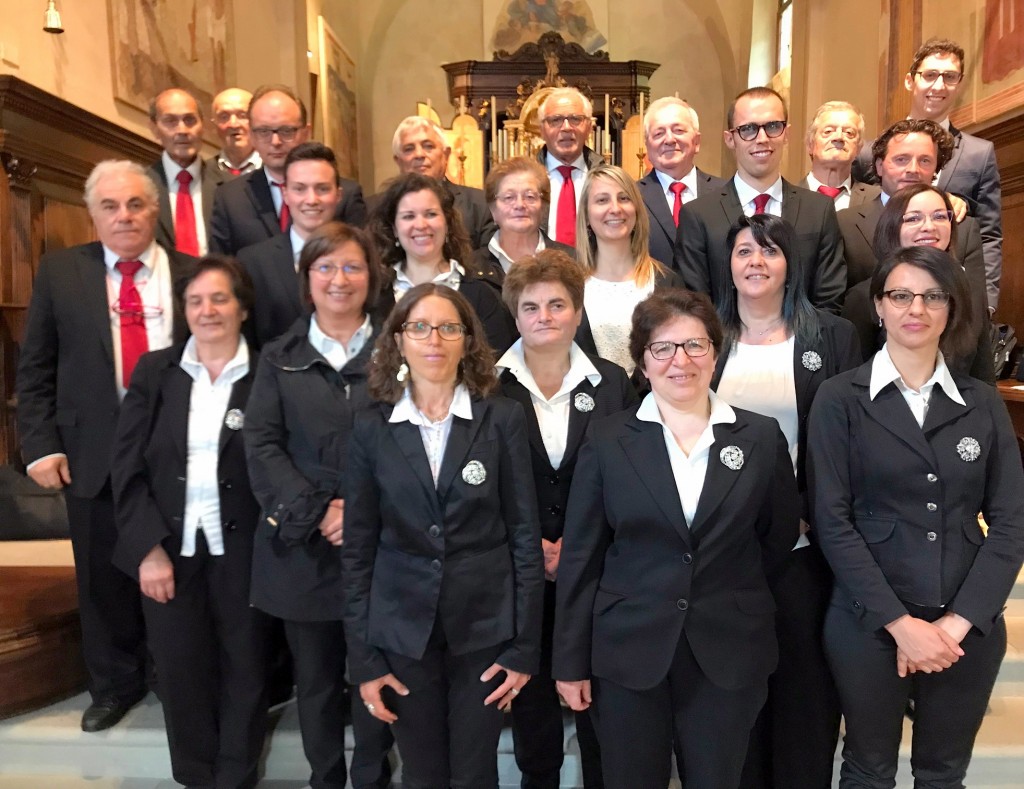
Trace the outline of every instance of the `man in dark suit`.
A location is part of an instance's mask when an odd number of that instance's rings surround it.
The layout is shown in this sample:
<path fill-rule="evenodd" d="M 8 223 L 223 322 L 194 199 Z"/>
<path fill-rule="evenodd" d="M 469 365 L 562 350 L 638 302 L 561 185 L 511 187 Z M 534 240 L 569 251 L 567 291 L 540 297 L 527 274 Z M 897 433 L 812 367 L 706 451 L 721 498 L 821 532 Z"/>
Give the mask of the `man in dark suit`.
<path fill-rule="evenodd" d="M 23 457 L 30 477 L 43 487 L 64 491 L 75 559 L 84 656 L 93 701 L 82 717 L 82 730 L 97 731 L 115 725 L 146 692 L 144 634 L 138 585 L 110 564 L 116 538 L 110 480 L 111 448 L 119 406 L 140 353 L 165 347 L 187 335 L 184 320 L 172 299 L 172 282 L 196 262 L 153 241 L 159 207 L 157 188 L 140 164 L 124 161 L 106 161 L 97 166 L 86 181 L 84 197 L 100 241 L 44 255 L 35 278 L 17 375 L 18 427 Z"/>
<path fill-rule="evenodd" d="M 948 193 L 965 198 L 970 215 L 976 218 L 981 230 L 986 273 L 986 293 L 989 312 L 997 308 L 1002 262 L 1001 186 L 993 143 L 965 133 L 955 127 L 949 118 L 957 92 L 963 83 L 965 60 L 963 48 L 953 40 L 932 38 L 925 42 L 915 53 L 913 62 L 905 77 L 905 88 L 912 94 L 909 118 L 932 120 L 953 135 L 954 145 L 952 155 L 938 172 L 936 186 Z M 862 180 L 877 182 L 869 149 L 861 153 L 854 171 Z"/>
<path fill-rule="evenodd" d="M 837 313 L 847 283 L 842 243 L 831 198 L 793 185 L 781 178 L 782 155 L 789 131 L 787 110 L 780 95 L 768 87 L 754 87 L 739 94 L 728 110 L 724 143 L 735 155 L 738 171 L 719 191 L 682 206 L 673 263 L 690 289 L 709 294 L 714 301 L 721 290 L 730 286 L 730 251 L 725 247 L 729 229 L 739 216 L 760 213 L 779 215 L 794 227 L 797 250 L 804 274 L 808 295 L 813 305 Z"/>
<path fill-rule="evenodd" d="M 260 156 L 254 149 L 250 132 L 248 109 L 253 94 L 241 88 L 228 88 L 213 98 L 211 118 L 222 144 L 222 148 L 217 155 L 208 160 L 208 164 L 216 166 L 226 180 L 249 173 L 259 168 L 263 164 Z"/>
<path fill-rule="evenodd" d="M 683 100 L 673 97 L 663 97 L 652 102 L 644 117 L 644 131 L 647 156 L 653 167 L 637 183 L 650 219 L 649 251 L 652 257 L 666 265 L 672 265 L 678 218 L 682 205 L 725 187 L 724 180 L 703 172 L 694 165 L 694 159 L 700 149 L 699 119 L 696 112 Z"/>
<path fill-rule="evenodd" d="M 288 152 L 308 139 L 310 131 L 305 107 L 297 93 L 285 85 L 263 85 L 255 91 L 249 106 L 250 135 L 263 163 L 263 167 L 224 184 L 215 195 L 211 225 L 210 250 L 233 255 L 243 248 L 285 232 L 291 220 L 283 199 L 284 165 Z M 366 208 L 360 185 L 349 179 L 341 179 L 342 199 L 338 207 L 336 218 L 347 223 L 361 226 L 366 220 Z"/>
<path fill-rule="evenodd" d="M 575 246 L 575 221 L 584 178 L 587 171 L 602 163 L 604 159 L 585 145 L 592 127 L 593 108 L 589 99 L 575 88 L 554 88 L 538 109 L 540 132 L 545 144 L 538 153 L 538 159 L 548 172 L 551 188 L 551 199 L 546 211 L 542 213 L 541 229 L 551 238 L 569 246 Z"/>
<path fill-rule="evenodd" d="M 257 348 L 284 333 L 309 307 L 301 303 L 297 276 L 299 256 L 310 234 L 333 218 L 341 193 L 335 155 L 331 149 L 319 142 L 305 142 L 291 150 L 285 162 L 284 200 L 290 211 L 292 222 L 288 233 L 279 235 L 245 248 L 238 253 L 238 258 L 253 279 L 255 296 L 248 334 Z"/>
<path fill-rule="evenodd" d="M 429 120 L 419 116 L 408 116 L 400 122 L 393 136 L 393 158 L 401 173 L 418 173 L 441 181 L 452 195 L 474 250 L 485 247 L 497 230 L 481 189 L 452 183 L 446 175 L 451 148 L 445 142 L 442 130 Z"/>
<path fill-rule="evenodd" d="M 863 145 L 864 121 L 862 114 L 853 104 L 841 101 L 829 101 L 819 107 L 807 131 L 806 144 L 811 161 L 810 172 L 798 186 L 824 194 L 832 199 L 837 212 L 843 209 L 869 202 L 878 195 L 880 188 L 876 185 L 863 183 L 852 178 L 852 166 Z"/>
<path fill-rule="evenodd" d="M 202 143 L 203 122 L 198 102 L 192 95 L 181 89 L 169 89 L 157 95 L 150 104 L 149 113 L 151 131 L 164 150 L 161 159 L 150 167 L 150 175 L 160 191 L 160 206 L 156 237 L 161 246 L 194 256 L 205 255 L 208 248 L 209 228 L 215 190 L 224 179 L 223 175 L 212 163 L 202 161 L 199 155 Z"/>

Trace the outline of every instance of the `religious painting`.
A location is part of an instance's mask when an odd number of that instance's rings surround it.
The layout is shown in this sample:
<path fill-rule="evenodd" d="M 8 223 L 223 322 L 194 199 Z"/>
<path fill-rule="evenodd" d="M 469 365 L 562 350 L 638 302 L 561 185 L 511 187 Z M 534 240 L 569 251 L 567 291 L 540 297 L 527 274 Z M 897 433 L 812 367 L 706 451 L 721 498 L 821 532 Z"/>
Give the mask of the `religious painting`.
<path fill-rule="evenodd" d="M 358 157 L 356 111 L 356 72 L 355 63 L 324 18 L 320 16 L 318 20 L 320 55 L 319 103 L 323 132 L 323 142 L 335 152 L 340 175 L 358 180 Z"/>
<path fill-rule="evenodd" d="M 484 47 L 486 52 L 506 51 L 514 52 L 524 44 L 537 41 L 542 34 L 551 31 L 559 33 L 566 42 L 577 43 L 591 54 L 608 44 L 608 0 L 523 0 L 484 0 Z"/>
<path fill-rule="evenodd" d="M 162 90 L 173 87 L 189 90 L 207 111 L 216 93 L 235 83 L 234 37 L 231 0 L 108 0 L 115 98 L 133 107 L 147 111 L 151 99 Z"/>

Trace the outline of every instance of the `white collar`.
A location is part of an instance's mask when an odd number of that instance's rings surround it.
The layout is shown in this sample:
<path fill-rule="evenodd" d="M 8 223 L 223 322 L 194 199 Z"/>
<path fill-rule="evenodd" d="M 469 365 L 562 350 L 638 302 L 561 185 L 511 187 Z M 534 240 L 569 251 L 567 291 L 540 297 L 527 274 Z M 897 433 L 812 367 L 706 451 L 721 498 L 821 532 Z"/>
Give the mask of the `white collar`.
<path fill-rule="evenodd" d="M 563 379 L 562 384 L 558 392 L 550 398 L 542 394 L 525 360 L 522 338 L 519 338 L 503 355 L 496 364 L 499 374 L 506 368 L 533 395 L 546 402 L 552 401 L 572 391 L 586 378 L 595 387 L 601 382 L 602 376 L 585 353 L 573 341 L 569 351 L 570 367 Z"/>
<path fill-rule="evenodd" d="M 736 419 L 735 411 L 726 401 L 716 395 L 715 391 L 709 390 L 708 394 L 711 408 L 708 425 L 735 423 Z M 637 410 L 636 415 L 640 421 L 656 423 L 666 427 L 654 394 L 650 392 L 644 398 Z"/>
<path fill-rule="evenodd" d="M 140 261 L 147 270 L 152 271 L 154 266 L 157 244 L 154 239 L 150 244 L 136 259 Z M 105 245 L 102 246 L 105 266 L 109 271 L 113 271 L 117 263 L 122 260 L 128 260 L 128 258 L 122 258 Z"/>
<path fill-rule="evenodd" d="M 506 274 L 509 270 L 514 262 L 500 245 L 500 229 L 491 238 L 488 243 L 488 250 L 497 258 Z M 538 229 L 538 242 L 536 252 L 539 252 L 545 249 L 544 235 Z"/>
<path fill-rule="evenodd" d="M 694 165 L 687 174 L 682 179 L 678 179 L 678 181 L 666 173 L 655 169 L 654 173 L 666 195 L 671 195 L 670 186 L 674 183 L 678 182 L 683 183 L 686 187 L 686 191 L 693 196 L 697 196 L 697 185 L 696 168 Z"/>
<path fill-rule="evenodd" d="M 809 172 L 806 178 L 808 184 L 808 188 L 812 191 L 817 191 L 819 186 L 825 185 L 814 176 L 813 172 Z M 838 187 L 843 190 L 848 194 L 850 194 L 852 190 L 852 175 L 847 177 Z"/>
<path fill-rule="evenodd" d="M 782 188 L 782 178 L 780 175 L 777 179 L 769 188 L 762 191 L 756 189 L 748 184 L 742 179 L 737 171 L 733 180 L 739 200 L 741 206 L 745 206 L 752 202 L 754 198 L 761 194 L 768 194 L 773 200 L 777 201 L 781 204 L 783 195 Z"/>
<path fill-rule="evenodd" d="M 218 163 L 223 167 L 229 169 L 238 169 L 242 171 L 251 164 L 254 170 L 262 166 L 262 160 L 258 152 L 254 149 L 246 159 L 237 167 L 233 164 L 222 149 L 217 155 Z"/>
<path fill-rule="evenodd" d="M 240 336 L 238 347 L 234 356 L 225 366 L 216 382 L 223 380 L 232 384 L 246 375 L 249 370 L 249 352 L 244 336 Z M 194 336 L 190 336 L 185 345 L 179 365 L 195 382 L 200 381 L 206 367 L 198 359 L 196 348 L 196 341 Z"/>
<path fill-rule="evenodd" d="M 458 285 L 465 276 L 465 270 L 456 260 L 449 260 L 449 269 L 438 274 L 433 278 L 432 282 L 439 284 L 447 284 L 452 281 L 456 281 L 456 290 Z M 403 261 L 393 265 L 396 272 L 396 285 L 399 285 L 403 291 L 410 289 L 415 286 L 403 270 Z"/>
<path fill-rule="evenodd" d="M 323 355 L 333 346 L 343 346 L 347 353 L 349 348 L 355 348 L 358 343 L 359 350 L 363 347 L 366 339 L 372 331 L 372 324 L 369 314 L 365 315 L 364 321 L 351 337 L 347 346 L 339 341 L 328 335 L 320 328 L 314 311 L 310 317 L 310 323 L 306 338 L 314 348 Z"/>
<path fill-rule="evenodd" d="M 396 403 L 389 419 L 389 423 L 396 423 L 406 421 L 418 426 L 426 426 L 432 424 L 416 406 L 411 395 L 411 389 L 408 385 L 404 391 L 401 399 Z M 446 419 L 455 416 L 468 420 L 472 420 L 472 400 L 467 388 L 464 384 L 458 384 L 455 389 L 452 401 Z"/>
<path fill-rule="evenodd" d="M 178 173 L 185 169 L 192 177 L 193 181 L 197 182 L 201 179 L 202 161 L 198 154 L 191 164 L 184 168 L 172 159 L 165 150 L 160 157 L 167 181 L 169 187 L 173 186 L 176 189 Z"/>
<path fill-rule="evenodd" d="M 909 389 L 903 381 L 902 377 L 892 360 L 886 343 L 873 357 L 869 387 L 869 399 L 874 400 L 881 390 L 891 383 L 895 383 L 897 387 Z M 931 377 L 922 386 L 920 391 L 931 389 L 935 384 L 939 385 L 950 399 L 964 406 L 966 404 L 955 383 L 944 360 L 943 355 L 940 350 L 937 354 L 935 369 Z"/>
<path fill-rule="evenodd" d="M 292 253 L 296 262 L 304 247 L 306 242 L 297 232 L 293 223 L 289 230 L 289 236 Z"/>
<path fill-rule="evenodd" d="M 549 174 L 558 172 L 557 168 L 566 164 L 555 157 L 548 151 L 546 154 L 546 159 L 545 164 Z M 587 168 L 585 158 L 582 151 L 578 158 L 569 165 L 582 173 L 587 173 Z"/>

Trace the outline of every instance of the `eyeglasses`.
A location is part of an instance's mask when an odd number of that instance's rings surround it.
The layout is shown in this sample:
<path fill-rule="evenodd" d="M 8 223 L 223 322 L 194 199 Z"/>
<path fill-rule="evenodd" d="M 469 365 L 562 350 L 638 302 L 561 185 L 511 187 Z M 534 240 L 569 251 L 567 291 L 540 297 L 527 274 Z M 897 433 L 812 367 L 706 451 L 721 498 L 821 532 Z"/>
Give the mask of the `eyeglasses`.
<path fill-rule="evenodd" d="M 522 193 L 508 192 L 497 196 L 497 201 L 505 206 L 513 206 L 520 198 L 524 204 L 528 206 L 535 206 L 541 202 L 541 198 L 539 194 L 535 192 L 524 192 Z"/>
<path fill-rule="evenodd" d="M 324 279 L 333 279 L 339 270 L 349 277 L 358 277 L 368 274 L 368 269 L 365 265 L 348 263 L 344 264 L 323 263 L 321 264 L 315 264 L 310 267 L 311 272 Z"/>
<path fill-rule="evenodd" d="M 902 224 L 907 226 L 914 227 L 922 225 L 927 218 L 934 224 L 948 224 L 952 222 L 953 218 L 953 212 L 947 209 L 935 211 L 929 214 L 918 211 L 909 212 L 903 215 L 902 220 Z"/>
<path fill-rule="evenodd" d="M 686 338 L 683 342 L 661 341 L 650 343 L 645 347 L 654 359 L 662 361 L 672 359 L 675 355 L 678 348 L 682 348 L 687 357 L 698 358 L 707 355 L 712 346 L 710 338 Z"/>
<path fill-rule="evenodd" d="M 948 305 L 951 296 L 946 291 L 939 289 L 934 289 L 921 293 L 914 293 L 908 289 L 898 288 L 884 291 L 882 295 L 886 296 L 893 306 L 899 308 L 909 308 L 917 297 L 921 297 L 926 308 L 930 310 L 938 310 Z"/>
<path fill-rule="evenodd" d="M 587 116 L 580 114 L 575 114 L 571 115 L 557 115 L 544 117 L 543 123 L 551 129 L 561 128 L 564 123 L 568 122 L 571 128 L 579 128 L 588 120 Z"/>
<path fill-rule="evenodd" d="M 403 322 L 401 329 L 408 338 L 415 340 L 426 340 L 435 329 L 442 340 L 455 341 L 467 334 L 467 327 L 459 323 L 445 323 L 435 326 L 422 321 Z"/>
<path fill-rule="evenodd" d="M 772 139 L 780 137 L 786 129 L 787 125 L 787 121 L 770 121 L 764 124 L 749 123 L 738 126 L 729 130 L 731 133 L 735 133 L 744 141 L 752 141 L 756 139 L 762 129 L 768 138 Z"/>
<path fill-rule="evenodd" d="M 936 82 L 941 77 L 945 85 L 952 86 L 959 84 L 963 77 L 963 73 L 956 71 L 945 71 L 930 70 L 926 71 L 919 71 L 915 72 L 925 85 L 930 85 Z"/>
<path fill-rule="evenodd" d="M 121 323 L 125 325 L 138 325 L 147 320 L 159 318 L 163 315 L 163 309 L 159 306 L 142 305 L 141 309 L 123 309 L 119 299 L 111 305 L 111 311 L 119 317 Z"/>
<path fill-rule="evenodd" d="M 290 126 L 276 127 L 278 128 L 260 127 L 251 129 L 251 133 L 254 137 L 262 142 L 269 142 L 273 137 L 276 134 L 281 141 L 287 143 L 294 139 L 302 127 Z"/>

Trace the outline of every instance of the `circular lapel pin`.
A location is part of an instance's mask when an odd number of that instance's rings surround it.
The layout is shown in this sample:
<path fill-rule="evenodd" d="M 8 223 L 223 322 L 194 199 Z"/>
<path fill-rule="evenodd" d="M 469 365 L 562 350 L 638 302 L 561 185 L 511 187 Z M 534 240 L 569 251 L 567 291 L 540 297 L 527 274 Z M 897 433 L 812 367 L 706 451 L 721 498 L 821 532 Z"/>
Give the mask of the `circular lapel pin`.
<path fill-rule="evenodd" d="M 591 412 L 595 406 L 595 402 L 592 396 L 586 393 L 577 393 L 574 398 L 574 407 L 581 412 Z"/>
<path fill-rule="evenodd" d="M 237 409 L 231 409 L 226 413 L 224 421 L 226 427 L 236 431 L 242 429 L 244 422 L 244 414 L 242 410 L 235 408 Z"/>
<path fill-rule="evenodd" d="M 740 470 L 744 463 L 744 456 L 742 450 L 733 444 L 722 449 L 720 453 L 720 460 L 726 467 L 734 471 Z"/>
<path fill-rule="evenodd" d="M 801 357 L 801 364 L 807 369 L 812 372 L 820 370 L 822 366 L 822 357 L 816 352 L 812 350 L 803 353 Z"/>
<path fill-rule="evenodd" d="M 956 449 L 961 459 L 967 462 L 971 462 L 975 461 L 980 457 L 981 449 L 979 442 L 975 438 L 967 436 L 961 439 L 957 444 Z"/>
<path fill-rule="evenodd" d="M 462 472 L 462 478 L 468 484 L 476 486 L 482 484 L 486 479 L 487 474 L 483 463 L 477 460 L 472 460 L 467 463 Z"/>

